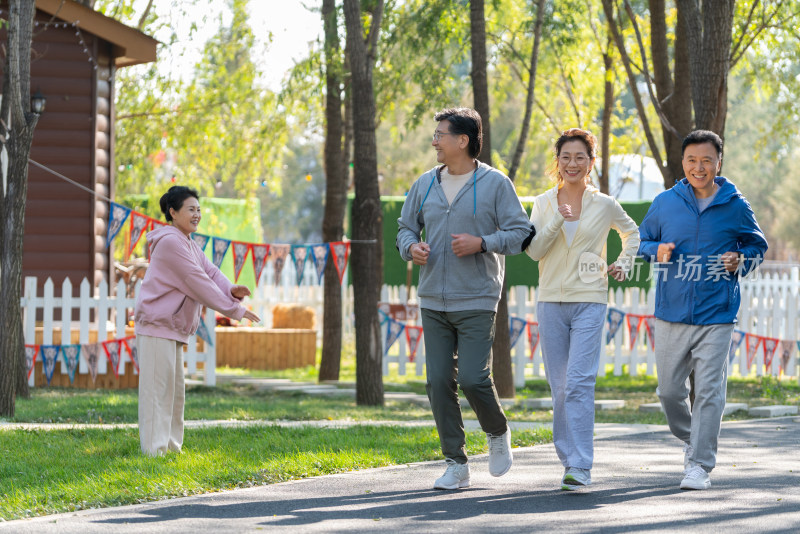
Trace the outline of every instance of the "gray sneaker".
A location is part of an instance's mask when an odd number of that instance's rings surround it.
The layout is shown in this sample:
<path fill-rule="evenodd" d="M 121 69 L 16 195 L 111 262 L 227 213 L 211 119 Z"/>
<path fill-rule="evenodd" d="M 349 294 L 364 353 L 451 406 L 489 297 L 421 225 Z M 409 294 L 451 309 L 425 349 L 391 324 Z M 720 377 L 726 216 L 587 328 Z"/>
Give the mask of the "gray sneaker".
<path fill-rule="evenodd" d="M 692 464 L 690 458 L 693 453 L 693 448 L 690 443 L 686 442 L 683 447 L 684 457 L 684 474 L 688 471 Z"/>
<path fill-rule="evenodd" d="M 507 473 L 510 469 L 512 465 L 513 459 L 510 440 L 511 435 L 510 430 L 507 425 L 505 433 L 501 435 L 495 435 L 487 433 L 488 444 L 489 448 L 489 471 L 492 476 L 499 477 Z"/>
<path fill-rule="evenodd" d="M 711 484 L 709 475 L 702 466 L 695 464 L 686 470 L 684 478 L 680 484 L 680 489 L 703 490 L 708 489 Z"/>
<path fill-rule="evenodd" d="M 562 480 L 561 489 L 567 491 L 578 489 L 582 486 L 587 486 L 591 485 L 591 471 L 588 469 L 572 468 L 568 468 Z"/>
<path fill-rule="evenodd" d="M 468 464 L 459 464 L 451 459 L 446 459 L 447 467 L 445 473 L 435 481 L 434 489 L 452 490 L 462 488 L 469 487 L 470 483 L 469 467 Z"/>

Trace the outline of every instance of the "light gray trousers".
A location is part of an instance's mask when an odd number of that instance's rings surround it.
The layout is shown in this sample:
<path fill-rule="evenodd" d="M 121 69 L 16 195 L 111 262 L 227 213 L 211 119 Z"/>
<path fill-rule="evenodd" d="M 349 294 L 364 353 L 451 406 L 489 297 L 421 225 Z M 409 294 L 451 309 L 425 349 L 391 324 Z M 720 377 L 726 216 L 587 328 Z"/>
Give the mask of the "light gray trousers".
<path fill-rule="evenodd" d="M 138 421 L 141 449 L 143 453 L 152 456 L 164 455 L 168 450 L 181 451 L 184 434 L 184 414 L 185 392 L 183 362 L 183 344 L 174 340 L 137 334 L 137 343 L 139 359 L 139 386 Z"/>
<path fill-rule="evenodd" d="M 598 303 L 538 302 L 537 313 L 544 365 L 553 401 L 553 435 L 556 452 L 564 467 L 591 469 L 593 462 L 594 395 L 601 347 L 601 340 L 607 305 Z"/>
<path fill-rule="evenodd" d="M 714 468 L 722 416 L 726 400 L 727 368 L 727 358 L 734 324 L 694 325 L 669 322 L 657 319 L 655 325 L 655 352 L 658 380 L 658 394 L 671 431 L 678 439 L 691 444 L 693 451 L 689 458 L 690 462 L 701 465 L 708 473 Z M 691 412 L 688 403 L 689 390 L 688 376 L 694 370 L 695 399 Z"/>

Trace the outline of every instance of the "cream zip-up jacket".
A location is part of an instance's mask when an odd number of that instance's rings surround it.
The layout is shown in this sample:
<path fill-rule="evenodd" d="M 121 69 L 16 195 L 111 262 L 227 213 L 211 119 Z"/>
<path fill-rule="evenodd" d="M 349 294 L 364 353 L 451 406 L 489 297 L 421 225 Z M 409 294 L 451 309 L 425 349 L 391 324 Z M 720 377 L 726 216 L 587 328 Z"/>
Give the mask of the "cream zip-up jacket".
<path fill-rule="evenodd" d="M 640 243 L 637 226 L 614 198 L 604 194 L 589 183 L 583 193 L 582 206 L 578 227 L 571 245 L 567 246 L 564 218 L 558 210 L 557 187 L 551 189 L 535 198 L 530 221 L 538 231 L 526 251 L 533 260 L 539 261 L 539 279 L 538 302 L 590 302 L 606 304 L 608 300 L 608 275 L 581 278 L 580 271 L 581 256 L 584 256 L 584 270 L 587 251 L 606 261 L 606 242 L 609 231 L 613 228 L 621 236 L 622 252 L 615 262 L 629 274 Z"/>

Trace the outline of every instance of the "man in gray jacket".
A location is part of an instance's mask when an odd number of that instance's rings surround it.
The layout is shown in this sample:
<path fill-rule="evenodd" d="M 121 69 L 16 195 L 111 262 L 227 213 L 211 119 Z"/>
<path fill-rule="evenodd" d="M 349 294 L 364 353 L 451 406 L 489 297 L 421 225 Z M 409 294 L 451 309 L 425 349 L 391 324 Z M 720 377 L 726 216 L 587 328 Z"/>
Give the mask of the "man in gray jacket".
<path fill-rule="evenodd" d="M 446 473 L 433 484 L 435 489 L 456 489 L 470 486 L 463 423 L 457 390 L 459 384 L 489 440 L 489 471 L 494 476 L 503 476 L 511 467 L 510 431 L 490 374 L 496 311 L 503 283 L 503 272 L 500 254 L 518 254 L 525 248 L 533 234 L 527 215 L 517 196 L 512 182 L 499 171 L 478 161 L 482 143 L 482 127 L 480 114 L 469 108 L 445 109 L 434 116 L 438 123 L 432 142 L 440 165 L 423 174 L 411 187 L 402 210 L 396 244 L 403 259 L 420 266 L 418 290 L 426 350 L 427 380 L 426 387 L 447 465 Z"/>

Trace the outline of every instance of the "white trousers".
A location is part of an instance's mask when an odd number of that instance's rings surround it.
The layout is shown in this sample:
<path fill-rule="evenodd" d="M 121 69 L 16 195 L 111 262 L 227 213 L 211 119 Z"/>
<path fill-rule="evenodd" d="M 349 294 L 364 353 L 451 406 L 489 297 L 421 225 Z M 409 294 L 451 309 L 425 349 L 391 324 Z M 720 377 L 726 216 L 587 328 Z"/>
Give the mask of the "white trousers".
<path fill-rule="evenodd" d="M 169 450 L 180 452 L 182 447 L 184 432 L 184 414 L 185 392 L 183 365 L 183 348 L 181 342 L 163 338 L 141 335 L 137 335 L 137 344 L 139 360 L 139 394 L 138 417 L 141 449 L 144 454 L 154 456 L 163 455 Z"/>

